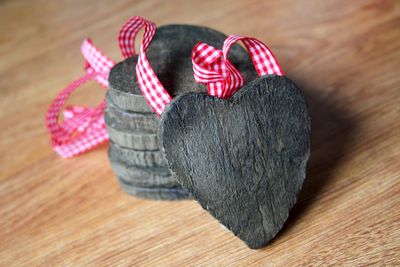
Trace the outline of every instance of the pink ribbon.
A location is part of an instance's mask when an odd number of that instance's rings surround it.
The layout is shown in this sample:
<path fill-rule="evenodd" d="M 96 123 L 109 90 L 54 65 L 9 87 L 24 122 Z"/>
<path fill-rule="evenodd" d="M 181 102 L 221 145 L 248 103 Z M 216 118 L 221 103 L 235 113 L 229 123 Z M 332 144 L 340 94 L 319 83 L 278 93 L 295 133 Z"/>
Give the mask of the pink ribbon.
<path fill-rule="evenodd" d="M 74 81 L 60 92 L 53 101 L 48 110 L 46 117 L 46 124 L 50 134 L 52 147 L 62 158 L 68 158 L 79 154 L 89 150 L 109 139 L 108 134 L 105 127 L 103 115 L 105 107 L 104 99 L 97 107 L 89 107 L 75 106 L 67 107 L 63 113 L 63 121 L 59 123 L 59 116 L 69 96 L 79 87 L 90 80 L 94 80 L 104 87 L 108 87 L 108 74 L 110 70 L 115 63 L 103 54 L 92 44 L 91 40 L 85 39 L 81 47 L 81 52 L 85 59 L 85 68 L 86 74 Z"/>
<path fill-rule="evenodd" d="M 96 107 L 69 106 L 62 112 L 63 108 L 68 98 L 75 90 L 88 81 L 94 80 L 102 86 L 108 89 L 108 75 L 115 62 L 110 59 L 94 46 L 90 39 L 85 39 L 81 47 L 81 52 L 85 60 L 84 68 L 85 74 L 70 84 L 59 93 L 53 101 L 48 110 L 46 116 L 46 125 L 49 131 L 53 149 L 63 158 L 69 158 L 90 150 L 108 140 L 108 134 L 104 120 L 105 101 L 104 100 Z M 134 44 L 136 34 L 142 26 L 139 22 L 143 24 L 144 22 L 154 24 L 141 18 L 136 16 L 129 20 L 121 29 L 119 35 L 119 43 L 122 56 L 125 58 L 135 55 Z M 61 112 L 64 118 L 60 118 Z"/>

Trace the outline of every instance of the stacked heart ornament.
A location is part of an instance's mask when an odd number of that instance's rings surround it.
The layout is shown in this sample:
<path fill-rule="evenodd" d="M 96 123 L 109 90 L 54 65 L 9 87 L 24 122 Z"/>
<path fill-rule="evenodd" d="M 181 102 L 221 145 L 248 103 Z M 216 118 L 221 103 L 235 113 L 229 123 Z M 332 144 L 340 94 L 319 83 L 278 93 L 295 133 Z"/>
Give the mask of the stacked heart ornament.
<path fill-rule="evenodd" d="M 159 148 L 159 126 L 160 118 L 153 111 L 142 94 L 137 79 L 136 70 L 138 59 L 131 46 L 124 47 L 125 42 L 134 38 L 141 25 L 145 26 L 149 22 L 138 19 L 130 20 L 121 30 L 120 39 L 123 53 L 128 58 L 112 67 L 109 76 L 109 90 L 106 97 L 105 121 L 109 134 L 110 143 L 109 148 L 109 157 L 111 165 L 118 178 L 119 183 L 124 191 L 135 196 L 153 199 L 176 200 L 192 197 L 190 193 L 178 183 L 177 179 L 170 173 L 163 151 Z M 177 96 L 187 92 L 206 92 L 206 86 L 195 81 L 193 73 L 191 56 L 193 47 L 202 40 L 221 46 L 226 38 L 224 34 L 208 28 L 188 25 L 165 25 L 156 30 L 146 53 L 149 62 L 160 81 L 169 88 L 168 95 Z M 254 78 L 254 72 L 251 67 L 251 62 L 245 50 L 241 46 L 236 46 L 232 55 L 232 60 L 238 63 L 240 67 L 250 79 Z"/>
<path fill-rule="evenodd" d="M 274 238 L 284 225 L 302 187 L 310 152 L 310 120 L 305 100 L 301 92 L 292 81 L 285 77 L 275 57 L 265 44 L 254 38 L 232 35 L 228 37 L 217 31 L 203 27 L 183 25 L 169 25 L 156 29 L 155 24 L 140 17 L 134 17 L 121 29 L 119 41 L 122 53 L 126 59 L 112 68 L 109 77 L 110 89 L 107 93 L 105 118 L 110 138 L 109 158 L 123 188 L 137 196 L 137 188 L 161 188 L 168 197 L 152 197 L 164 199 L 178 199 L 192 197 L 217 220 L 252 248 L 260 248 Z M 144 35 L 138 56 L 134 50 L 134 42 L 137 32 L 144 27 Z M 172 189 L 187 192 L 181 197 L 173 197 Z M 245 46 L 237 45 L 240 40 Z"/>

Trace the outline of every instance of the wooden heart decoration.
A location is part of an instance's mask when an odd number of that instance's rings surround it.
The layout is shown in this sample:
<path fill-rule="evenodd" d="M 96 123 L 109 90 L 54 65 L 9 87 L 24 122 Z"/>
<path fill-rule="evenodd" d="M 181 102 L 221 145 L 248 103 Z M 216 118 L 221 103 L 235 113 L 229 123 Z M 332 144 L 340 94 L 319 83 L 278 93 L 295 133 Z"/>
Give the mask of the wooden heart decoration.
<path fill-rule="evenodd" d="M 226 100 L 201 93 L 186 93 L 175 98 L 168 104 L 161 117 L 160 134 L 161 145 L 166 155 L 169 167 L 180 183 L 189 190 L 204 208 L 251 248 L 259 248 L 273 239 L 283 226 L 302 186 L 310 153 L 310 119 L 304 98 L 293 82 L 283 76 L 268 75 L 258 78 L 246 85 L 230 98 Z"/>

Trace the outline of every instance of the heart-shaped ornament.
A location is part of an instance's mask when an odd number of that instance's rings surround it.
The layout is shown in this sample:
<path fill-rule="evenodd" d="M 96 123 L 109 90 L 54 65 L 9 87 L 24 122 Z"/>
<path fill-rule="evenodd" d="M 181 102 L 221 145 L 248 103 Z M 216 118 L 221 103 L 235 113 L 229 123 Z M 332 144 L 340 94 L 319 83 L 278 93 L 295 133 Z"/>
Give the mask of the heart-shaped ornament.
<path fill-rule="evenodd" d="M 302 186 L 310 153 L 310 120 L 305 100 L 300 91 L 293 82 L 283 76 L 268 75 L 255 79 L 227 100 L 200 93 L 187 93 L 174 98 L 166 107 L 161 117 L 160 134 L 160 142 L 171 170 L 181 184 L 189 190 L 201 205 L 205 209 L 251 248 L 259 248 L 275 237 L 285 222 Z"/>

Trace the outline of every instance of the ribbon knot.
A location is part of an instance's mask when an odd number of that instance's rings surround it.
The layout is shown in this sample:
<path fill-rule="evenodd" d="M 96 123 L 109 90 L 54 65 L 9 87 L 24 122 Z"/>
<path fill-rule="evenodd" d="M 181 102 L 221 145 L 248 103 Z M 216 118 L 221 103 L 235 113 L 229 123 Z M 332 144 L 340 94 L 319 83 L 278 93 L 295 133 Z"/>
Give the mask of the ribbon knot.
<path fill-rule="evenodd" d="M 214 47 L 201 42 L 194 47 L 192 53 L 192 60 L 195 80 L 199 83 L 207 84 L 209 94 L 221 98 L 228 98 L 232 96 L 237 88 L 241 87 L 244 83 L 244 79 L 240 72 L 230 62 L 224 53 L 225 52 Z"/>
<path fill-rule="evenodd" d="M 254 38 L 231 35 L 224 42 L 222 51 L 204 43 L 199 43 L 193 48 L 192 55 L 193 70 L 195 79 L 198 83 L 207 84 L 209 94 L 221 98 L 229 98 L 244 85 L 244 78 L 234 65 L 229 61 L 228 56 L 229 51 L 233 44 L 239 41 L 243 42 L 250 55 L 254 66 L 259 76 L 268 75 L 268 74 L 283 75 L 283 72 L 272 53 L 267 46 L 260 41 Z"/>

